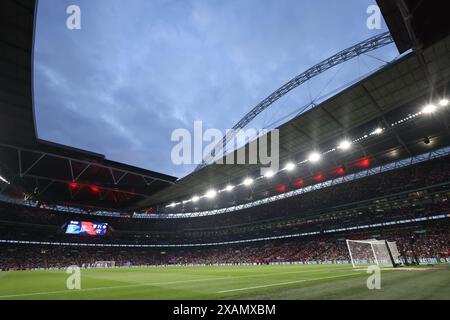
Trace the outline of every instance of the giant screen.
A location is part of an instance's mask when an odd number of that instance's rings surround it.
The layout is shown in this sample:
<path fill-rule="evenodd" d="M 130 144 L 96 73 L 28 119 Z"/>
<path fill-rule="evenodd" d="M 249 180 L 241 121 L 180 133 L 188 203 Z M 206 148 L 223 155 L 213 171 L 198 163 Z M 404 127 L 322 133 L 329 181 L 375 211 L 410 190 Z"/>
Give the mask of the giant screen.
<path fill-rule="evenodd" d="M 108 223 L 98 223 L 82 221 L 70 221 L 67 226 L 66 230 L 66 234 L 78 234 L 85 235 L 100 236 L 105 235 L 108 227 Z"/>

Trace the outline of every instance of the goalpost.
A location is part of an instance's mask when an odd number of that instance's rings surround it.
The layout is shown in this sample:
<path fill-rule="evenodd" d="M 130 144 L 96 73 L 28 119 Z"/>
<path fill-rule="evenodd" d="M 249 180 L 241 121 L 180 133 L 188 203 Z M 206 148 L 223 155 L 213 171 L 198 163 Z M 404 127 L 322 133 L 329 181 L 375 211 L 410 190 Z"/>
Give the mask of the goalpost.
<path fill-rule="evenodd" d="M 111 268 L 115 267 L 115 261 L 97 261 L 91 266 L 94 268 Z"/>
<path fill-rule="evenodd" d="M 363 267 L 374 263 L 380 267 L 395 267 L 401 263 L 400 255 L 395 242 L 390 242 L 383 240 L 370 239 L 368 240 L 346 240 L 352 264 L 354 268 L 359 267 Z"/>
<path fill-rule="evenodd" d="M 400 253 L 397 247 L 397 245 L 395 241 L 386 241 L 388 245 L 388 249 L 389 249 L 394 263 L 394 267 L 398 266 L 403 264 L 403 259 L 402 261 Z"/>

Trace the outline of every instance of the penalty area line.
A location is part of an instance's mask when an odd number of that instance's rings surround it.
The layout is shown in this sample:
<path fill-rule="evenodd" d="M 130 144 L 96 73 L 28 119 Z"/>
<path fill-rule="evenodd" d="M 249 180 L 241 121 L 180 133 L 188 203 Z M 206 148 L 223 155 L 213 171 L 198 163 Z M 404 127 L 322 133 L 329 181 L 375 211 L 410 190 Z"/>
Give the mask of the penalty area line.
<path fill-rule="evenodd" d="M 168 282 L 160 282 L 148 283 L 125 285 L 116 286 L 100 287 L 90 288 L 70 290 L 48 291 L 29 293 L 18 294 L 6 295 L 0 295 L 0 299 L 9 298 L 44 295 L 66 293 L 73 293 L 80 292 L 95 291 L 115 289 L 129 288 L 138 287 L 152 286 L 161 285 L 166 285 L 184 283 L 199 282 L 220 280 L 225 278 L 203 278 L 205 279 L 200 279 L 184 280 Z"/>

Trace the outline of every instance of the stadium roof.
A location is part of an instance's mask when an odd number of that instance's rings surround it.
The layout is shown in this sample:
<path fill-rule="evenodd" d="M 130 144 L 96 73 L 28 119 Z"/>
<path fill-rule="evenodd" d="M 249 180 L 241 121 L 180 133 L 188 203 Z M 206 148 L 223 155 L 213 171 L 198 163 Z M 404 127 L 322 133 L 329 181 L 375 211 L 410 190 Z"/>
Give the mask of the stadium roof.
<path fill-rule="evenodd" d="M 357 137 L 374 129 L 386 118 L 387 123 L 392 123 L 411 113 L 416 112 L 429 101 L 432 88 L 436 94 L 447 92 L 450 79 L 450 38 L 424 51 L 424 56 L 427 61 L 427 67 L 422 66 L 415 52 L 381 70 L 307 112 L 280 127 L 280 164 L 290 161 L 299 160 L 315 149 L 326 150 L 345 136 Z M 448 124 L 436 120 L 437 123 L 425 121 L 414 127 L 387 131 L 382 142 L 378 141 L 364 145 L 365 149 L 359 149 L 333 157 L 328 164 L 322 163 L 324 167 L 345 163 L 369 155 L 377 155 L 398 146 L 404 155 L 412 155 L 424 152 L 419 143 L 426 135 L 439 137 L 441 146 L 449 145 Z M 162 203 L 176 200 L 194 194 L 201 194 L 213 186 L 223 186 L 247 176 L 259 175 L 259 165 L 221 165 L 213 164 L 182 179 L 172 186 L 150 197 L 143 205 L 150 203 Z M 267 185 L 263 185 L 261 189 L 267 189 Z"/>
<path fill-rule="evenodd" d="M 394 39 L 400 54 L 411 48 L 419 49 L 427 47 L 449 35 L 450 31 L 450 24 L 448 21 L 448 14 L 443 7 L 443 2 L 439 0 L 429 0 L 425 1 L 421 0 L 376 0 L 382 12 L 383 16 Z"/>
<path fill-rule="evenodd" d="M 32 57 L 35 5 L 33 0 L 5 0 L 0 2 L 0 23 L 2 27 L 0 38 L 0 173 L 44 201 L 85 205 L 109 209 L 144 208 L 202 194 L 211 187 L 219 187 L 259 173 L 259 165 L 210 165 L 174 183 L 177 178 L 107 160 L 102 155 L 38 140 L 34 123 L 32 84 Z M 402 52 L 412 47 L 414 51 L 280 127 L 280 163 L 298 160 L 314 149 L 327 150 L 344 136 L 357 137 L 373 130 L 381 124 L 388 129 L 389 124 L 417 111 L 432 98 L 442 96 L 449 92 L 450 74 L 450 47 L 449 28 L 444 11 L 436 7 L 437 1 L 397 1 L 406 5 L 401 10 L 392 5 L 393 1 L 378 0 L 398 48 Z M 449 118 L 447 113 L 438 119 L 430 118 L 389 129 L 378 139 L 370 140 L 346 153 L 337 153 L 323 160 L 318 167 L 307 166 L 297 175 L 312 175 L 321 170 L 369 156 L 378 163 L 392 161 L 393 150 L 397 159 L 449 145 Z M 228 203 L 236 203 L 248 201 L 255 197 L 268 195 L 278 183 L 292 182 L 293 176 L 282 174 L 269 183 L 258 183 L 246 192 L 234 193 L 224 200 Z M 424 143 L 424 137 L 430 138 L 433 143 Z M 223 206 L 224 202 L 214 201 L 215 206 Z"/>
<path fill-rule="evenodd" d="M 391 1 L 378 1 L 399 50 L 403 52 L 411 48 L 415 50 L 398 60 L 391 63 L 379 71 L 305 113 L 279 127 L 280 131 L 280 164 L 295 160 L 318 148 L 323 151 L 345 136 L 357 136 L 374 129 L 380 123 L 390 123 L 417 111 L 432 99 L 449 92 L 450 72 L 450 30 L 445 13 L 440 8 L 439 1 L 401 1 L 404 5 L 401 10 Z M 319 168 L 306 168 L 303 175 L 312 175 L 314 170 L 318 171 L 369 155 L 379 163 L 391 161 L 394 148 L 396 157 L 415 155 L 424 151 L 424 137 L 433 137 L 434 144 L 426 144 L 426 148 L 437 148 L 449 145 L 448 112 L 444 117 L 433 122 L 423 121 L 413 126 L 389 130 L 385 133 L 383 138 L 365 145 L 348 153 L 330 157 L 327 164 L 324 160 Z M 200 195 L 210 188 L 223 187 L 229 183 L 240 183 L 244 177 L 259 175 L 260 165 L 222 165 L 212 164 L 182 179 L 172 186 L 137 204 L 142 207 L 184 200 L 194 195 Z M 217 198 L 211 206 L 219 207 L 252 200 L 255 196 L 268 196 L 275 185 L 291 180 L 293 176 L 285 175 L 269 184 L 262 183 L 248 191 L 236 193 L 220 202 Z"/>
<path fill-rule="evenodd" d="M 0 121 L 0 139 L 7 140 L 11 143 L 18 143 L 30 146 L 35 142 L 36 136 L 32 103 L 33 99 L 32 90 L 32 56 L 34 21 L 35 2 L 30 0 L 24 1 L 0 1 L 0 23 L 1 27 L 0 40 L 0 100 L 1 106 L 0 110 L 1 114 Z"/>

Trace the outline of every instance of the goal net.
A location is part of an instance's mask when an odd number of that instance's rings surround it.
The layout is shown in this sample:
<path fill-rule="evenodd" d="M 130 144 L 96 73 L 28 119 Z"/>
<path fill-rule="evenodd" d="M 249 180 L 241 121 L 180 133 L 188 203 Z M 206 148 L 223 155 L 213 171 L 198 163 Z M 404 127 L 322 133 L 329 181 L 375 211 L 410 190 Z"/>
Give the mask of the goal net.
<path fill-rule="evenodd" d="M 347 240 L 347 245 L 353 267 L 363 267 L 368 265 L 375 264 L 381 267 L 395 267 L 400 261 L 400 256 L 395 242 L 390 242 L 383 240 L 368 239 L 370 240 Z"/>
<path fill-rule="evenodd" d="M 110 268 L 115 267 L 115 261 L 97 261 L 91 266 L 94 268 Z"/>
<path fill-rule="evenodd" d="M 395 241 L 389 242 L 391 241 L 387 241 L 388 247 L 390 251 L 394 264 L 394 266 L 403 264 L 403 261 L 400 254 Z"/>

